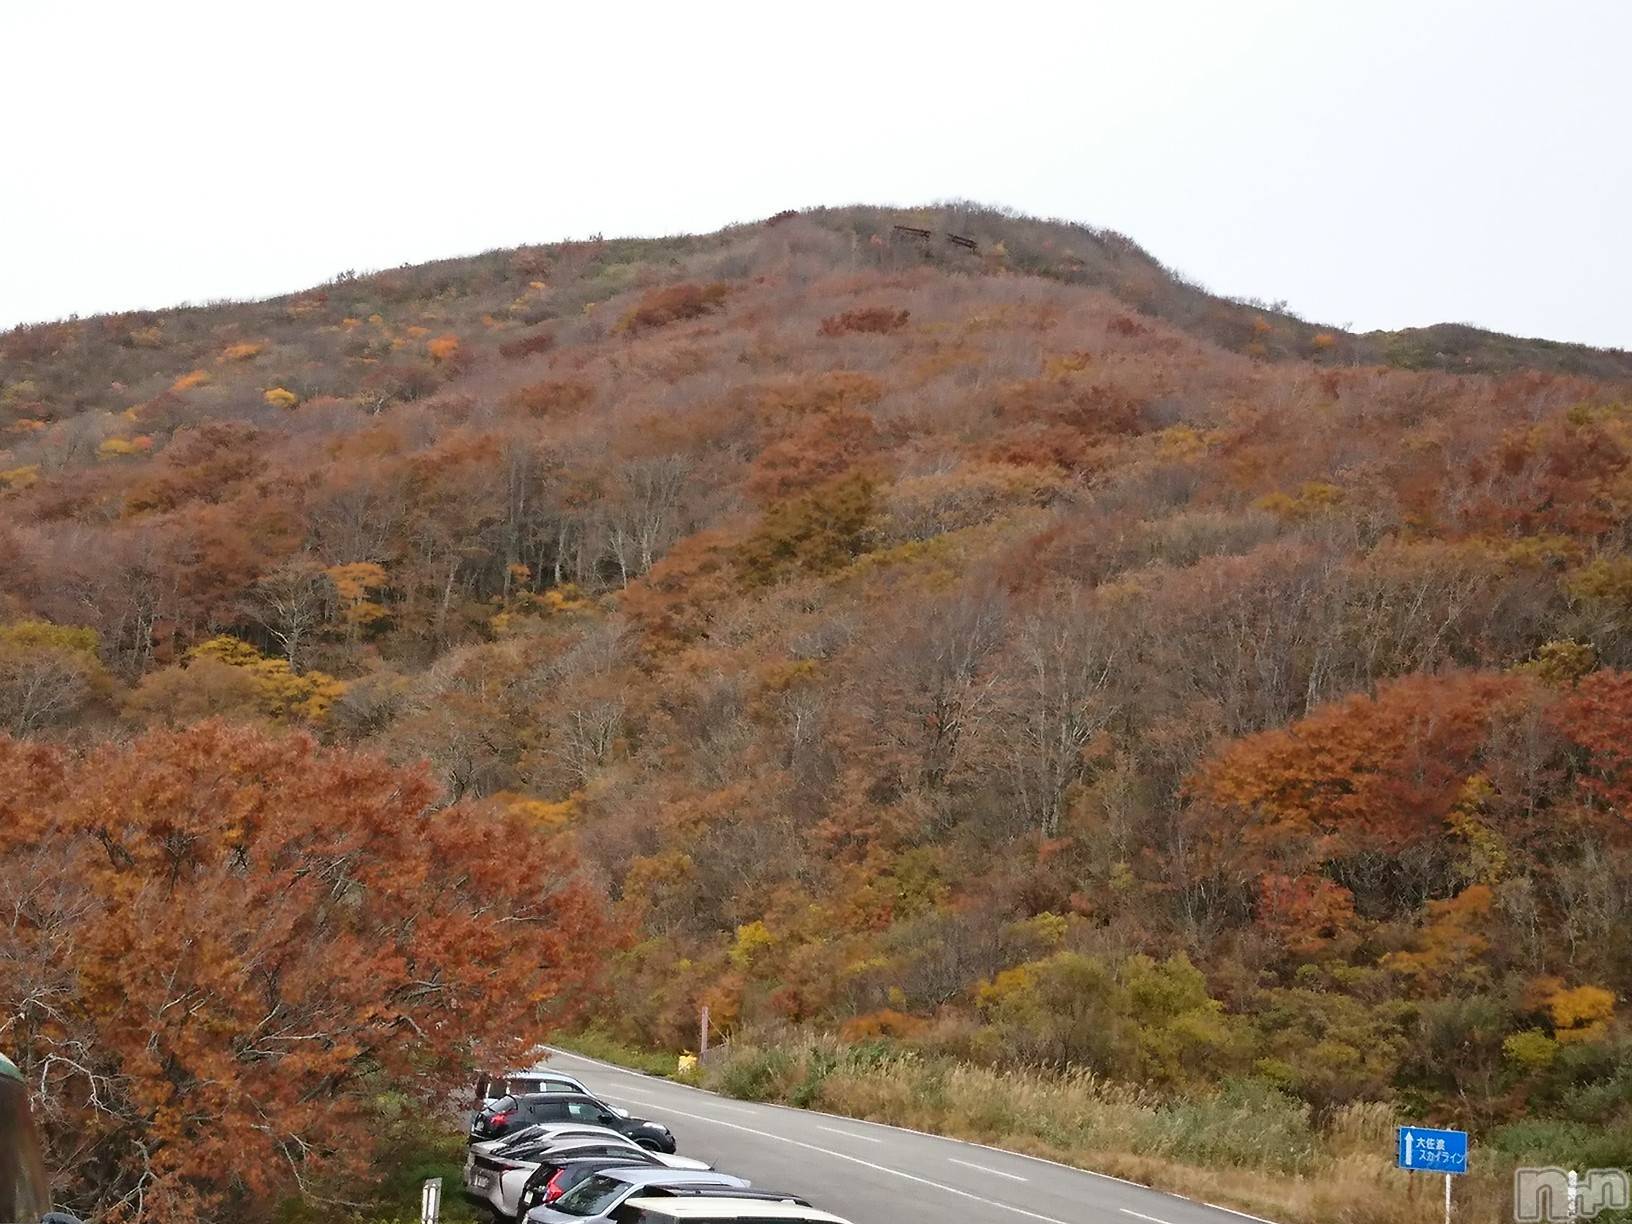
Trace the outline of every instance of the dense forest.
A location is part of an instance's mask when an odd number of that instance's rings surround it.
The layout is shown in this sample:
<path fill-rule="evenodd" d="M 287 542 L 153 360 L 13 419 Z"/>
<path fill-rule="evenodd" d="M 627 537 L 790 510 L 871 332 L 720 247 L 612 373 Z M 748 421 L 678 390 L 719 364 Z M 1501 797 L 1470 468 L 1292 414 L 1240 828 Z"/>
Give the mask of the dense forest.
<path fill-rule="evenodd" d="M 1547 1126 L 1616 1164 L 1632 1159 L 1632 822 L 1632 356 L 1449 327 L 1356 335 L 1201 291 L 1113 233 L 954 205 L 933 210 L 819 209 L 695 238 L 569 242 L 358 276 L 276 300 L 68 320 L 0 335 L 0 778 L 0 852 L 53 863 L 53 831 L 78 830 L 80 849 L 0 927 L 0 1001 L 35 1075 L 83 1094 L 87 1038 L 41 985 L 64 955 L 128 958 L 145 881 L 238 891 L 231 845 L 245 827 L 306 888 L 291 854 L 428 883 L 437 931 L 404 935 L 397 891 L 373 889 L 382 912 L 339 917 L 347 965 L 414 995 L 420 966 L 471 940 L 511 994 L 490 1025 L 593 1014 L 625 1041 L 677 1050 L 692 1044 L 705 1002 L 720 1034 L 786 1024 L 908 1043 L 995 1065 L 1071 1064 L 1180 1093 L 1257 1080 L 1308 1102 L 1317 1116 L 1368 1099 L 1481 1131 Z M 462 925 L 472 894 L 580 934 L 545 946 L 474 936 Z M 121 805 L 152 813 L 182 797 L 195 824 L 110 833 Z M 463 1005 L 392 1029 L 422 1037 L 504 993 L 467 975 Z M 126 1007 L 158 1006 L 174 932 L 141 951 L 148 977 Z M 83 923 L 85 867 L 131 909 Z M 256 1067 L 270 1055 L 249 1035 L 231 1056 Z M 188 904 L 201 923 L 231 904 L 201 895 Z M 187 1126 L 164 1099 L 130 1107 Z M 376 1019 L 348 998 L 357 1033 Z"/>

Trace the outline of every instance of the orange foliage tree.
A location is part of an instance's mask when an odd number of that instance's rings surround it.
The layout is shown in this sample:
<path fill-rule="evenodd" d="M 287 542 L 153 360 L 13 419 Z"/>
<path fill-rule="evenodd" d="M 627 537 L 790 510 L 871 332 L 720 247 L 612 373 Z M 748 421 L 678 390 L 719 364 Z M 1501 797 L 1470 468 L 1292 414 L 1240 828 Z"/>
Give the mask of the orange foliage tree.
<path fill-rule="evenodd" d="M 69 1172 L 68 1201 L 107 1220 L 270 1219 L 290 1193 L 318 1196 L 337 1175 L 365 1169 L 380 1142 L 370 1114 L 385 1088 L 440 1105 L 475 1066 L 507 1065 L 524 1055 L 589 982 L 600 917 L 564 846 L 536 823 L 499 809 L 435 806 L 436 792 L 422 772 L 404 773 L 373 757 L 319 748 L 311 739 L 207 722 L 181 732 L 158 731 L 78 757 L 0 737 L 0 847 L 12 899 L 0 938 L 0 1004 L 7 1046 L 42 1090 L 58 1167 Z M 513 868 L 516 861 L 552 864 L 549 884 Z"/>
<path fill-rule="evenodd" d="M 1516 676 L 1464 673 L 1440 677 L 1409 676 L 1382 686 L 1375 696 L 1360 695 L 1319 708 L 1291 728 L 1260 733 L 1237 742 L 1200 772 L 1193 789 L 1218 819 L 1212 830 L 1221 841 L 1252 851 L 1276 850 L 1310 865 L 1364 850 L 1394 854 L 1438 829 L 1456 801 L 1467 778 L 1475 773 L 1494 720 L 1525 700 L 1526 680 Z"/>

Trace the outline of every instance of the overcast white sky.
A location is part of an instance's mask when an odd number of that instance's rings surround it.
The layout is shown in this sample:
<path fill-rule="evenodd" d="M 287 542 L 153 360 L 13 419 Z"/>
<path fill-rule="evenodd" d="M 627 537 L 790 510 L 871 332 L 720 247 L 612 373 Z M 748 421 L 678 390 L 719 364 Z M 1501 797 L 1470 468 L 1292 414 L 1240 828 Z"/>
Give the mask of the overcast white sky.
<path fill-rule="evenodd" d="M 1128 0 L 1063 4 L 901 2 L 573 4 L 293 2 L 133 3 L 0 0 L 0 324 L 294 290 L 335 274 L 562 237 L 700 231 L 802 205 L 968 198 L 1123 230 L 1164 261 L 1219 292 L 1281 300 L 1309 318 L 1368 329 L 1461 320 L 1516 333 L 1632 348 L 1632 4 L 1624 0 Z"/>

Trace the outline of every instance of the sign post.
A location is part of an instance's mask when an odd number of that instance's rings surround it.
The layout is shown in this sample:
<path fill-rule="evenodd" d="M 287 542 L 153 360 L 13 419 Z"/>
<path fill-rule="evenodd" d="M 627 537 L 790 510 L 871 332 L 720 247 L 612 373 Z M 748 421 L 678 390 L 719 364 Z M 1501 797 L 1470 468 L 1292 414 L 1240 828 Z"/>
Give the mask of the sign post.
<path fill-rule="evenodd" d="M 442 1184 L 442 1178 L 434 1178 L 424 1181 L 422 1188 L 422 1211 L 421 1224 L 438 1224 Z"/>
<path fill-rule="evenodd" d="M 1452 1176 L 1467 1174 L 1469 1149 L 1467 1132 L 1416 1127 L 1398 1127 L 1397 1132 L 1397 1167 L 1413 1172 L 1441 1173 L 1445 1175 L 1445 1223 L 1450 1224 L 1452 1208 Z"/>
<path fill-rule="evenodd" d="M 705 1003 L 701 1007 L 700 1021 L 699 1059 L 708 1053 L 709 1044 L 710 1012 L 709 1006 Z"/>

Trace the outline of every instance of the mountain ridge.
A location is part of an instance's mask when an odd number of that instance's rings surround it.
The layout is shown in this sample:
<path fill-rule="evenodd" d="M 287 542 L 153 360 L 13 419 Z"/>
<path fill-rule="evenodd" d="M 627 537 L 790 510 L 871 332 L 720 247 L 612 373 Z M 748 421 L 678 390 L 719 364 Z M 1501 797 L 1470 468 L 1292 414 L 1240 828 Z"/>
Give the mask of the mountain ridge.
<path fill-rule="evenodd" d="M 834 229 L 860 242 L 891 238 L 897 225 L 931 229 L 936 241 L 921 250 L 925 258 L 949 257 L 949 265 L 1028 274 L 1108 289 L 1137 311 L 1165 319 L 1233 350 L 1270 358 L 1291 357 L 1471 373 L 1506 373 L 1525 368 L 1611 379 L 1632 378 L 1632 352 L 1561 340 L 1511 335 L 1467 323 L 1449 322 L 1358 332 L 1306 320 L 1279 304 L 1215 294 L 1171 269 L 1126 235 L 1076 222 L 1028 217 L 1012 211 L 965 203 L 901 208 L 854 206 L 790 210 L 763 221 L 734 224 L 712 233 L 633 239 L 585 239 L 502 248 L 358 274 L 348 272 L 317 286 L 261 298 L 120 311 L 64 320 L 19 324 L 0 334 L 0 352 L 33 347 L 25 338 L 74 324 L 131 319 L 150 324 L 159 317 L 282 305 L 341 284 L 388 282 L 406 272 L 420 276 L 471 271 L 498 258 L 514 259 L 524 252 L 546 252 L 611 243 L 632 253 L 694 254 L 765 226 L 797 218 Z M 973 262 L 966 252 L 941 250 L 946 234 L 966 232 L 986 249 L 1015 246 L 1014 258 L 998 264 Z M 1267 333 L 1259 321 L 1274 321 Z"/>

